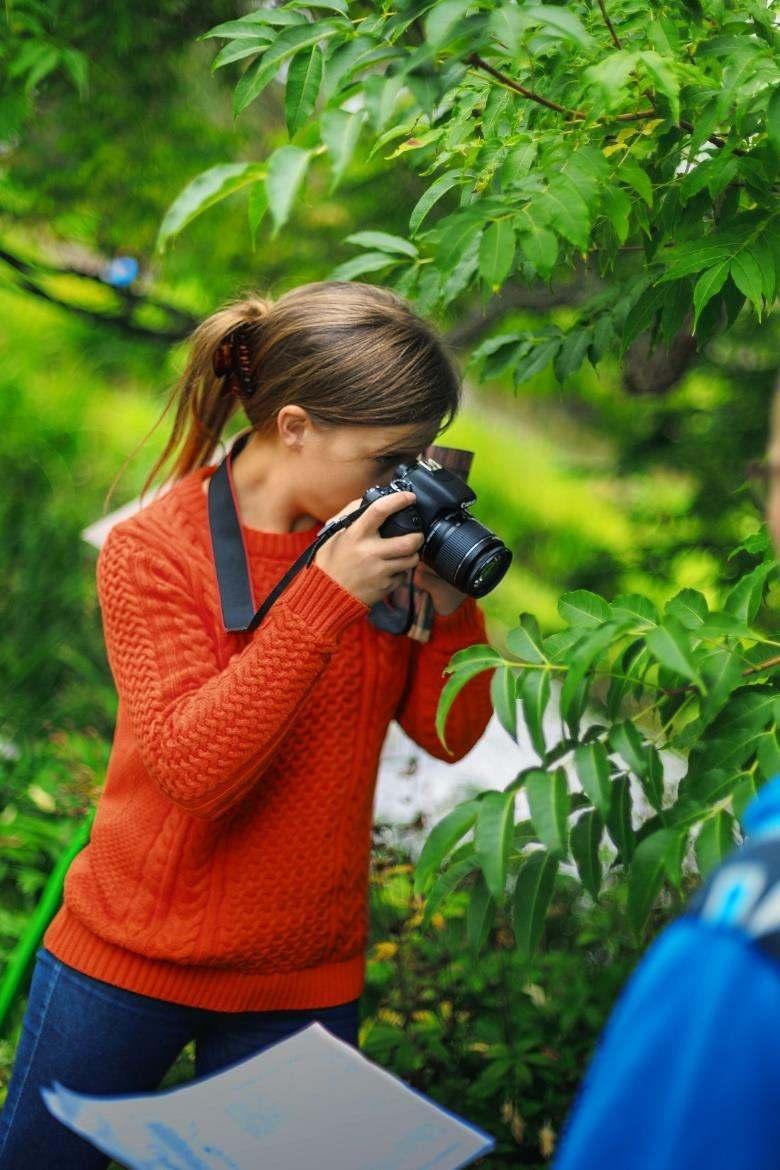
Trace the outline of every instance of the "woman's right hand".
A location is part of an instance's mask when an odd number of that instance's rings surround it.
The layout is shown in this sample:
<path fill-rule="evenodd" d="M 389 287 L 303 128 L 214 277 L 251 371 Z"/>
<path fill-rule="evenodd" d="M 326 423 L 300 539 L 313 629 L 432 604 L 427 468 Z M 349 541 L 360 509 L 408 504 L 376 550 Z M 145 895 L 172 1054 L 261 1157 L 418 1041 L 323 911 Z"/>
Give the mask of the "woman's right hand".
<path fill-rule="evenodd" d="M 418 550 L 425 542 L 423 533 L 409 533 L 393 537 L 384 537 L 377 531 L 388 516 L 412 504 L 416 498 L 415 493 L 394 491 L 373 501 L 361 516 L 346 528 L 335 533 L 318 550 L 313 561 L 345 589 L 370 607 L 379 601 L 404 581 L 409 570 L 413 569 L 420 561 Z M 329 520 L 338 519 L 358 508 L 363 500 L 355 498 Z"/>

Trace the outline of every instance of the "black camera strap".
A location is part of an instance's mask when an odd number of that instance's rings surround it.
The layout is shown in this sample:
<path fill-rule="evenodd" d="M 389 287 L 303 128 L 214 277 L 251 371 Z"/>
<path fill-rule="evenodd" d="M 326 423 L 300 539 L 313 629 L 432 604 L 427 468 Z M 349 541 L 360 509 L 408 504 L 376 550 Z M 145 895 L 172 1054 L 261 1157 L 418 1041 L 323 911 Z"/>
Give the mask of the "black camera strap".
<path fill-rule="evenodd" d="M 228 632 L 252 631 L 257 627 L 273 604 L 301 569 L 311 564 L 319 548 L 336 532 L 349 526 L 370 506 L 370 502 L 363 503 L 348 515 L 326 523 L 313 542 L 307 547 L 290 567 L 257 609 L 253 591 L 247 555 L 242 535 L 232 474 L 232 460 L 243 449 L 251 434 L 250 429 L 236 439 L 212 475 L 207 495 L 210 535 L 219 591 L 224 628 Z M 370 609 L 369 619 L 377 628 L 396 634 L 406 633 L 411 627 L 414 617 L 414 586 L 410 581 L 408 606 L 405 613 L 381 600 Z"/>

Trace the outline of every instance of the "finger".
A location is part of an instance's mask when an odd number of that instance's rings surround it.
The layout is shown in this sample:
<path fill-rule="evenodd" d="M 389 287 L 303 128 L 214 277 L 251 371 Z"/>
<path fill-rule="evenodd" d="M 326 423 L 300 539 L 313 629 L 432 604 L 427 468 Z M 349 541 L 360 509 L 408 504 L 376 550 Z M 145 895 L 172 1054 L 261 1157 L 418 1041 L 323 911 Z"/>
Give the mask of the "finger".
<path fill-rule="evenodd" d="M 386 518 L 394 512 L 399 511 L 413 503 L 416 497 L 415 493 L 406 491 L 400 492 L 395 491 L 373 500 L 366 510 L 354 523 L 353 527 L 357 528 L 362 536 L 377 531 Z"/>
<path fill-rule="evenodd" d="M 415 568 L 419 562 L 419 556 L 415 553 L 402 558 L 394 558 L 386 560 L 386 565 L 387 569 L 397 571 L 404 571 Z"/>
<path fill-rule="evenodd" d="M 425 542 L 425 537 L 420 533 L 409 533 L 394 537 L 380 537 L 382 543 L 377 551 L 383 559 L 391 560 L 414 554 L 419 554 L 422 547 Z"/>

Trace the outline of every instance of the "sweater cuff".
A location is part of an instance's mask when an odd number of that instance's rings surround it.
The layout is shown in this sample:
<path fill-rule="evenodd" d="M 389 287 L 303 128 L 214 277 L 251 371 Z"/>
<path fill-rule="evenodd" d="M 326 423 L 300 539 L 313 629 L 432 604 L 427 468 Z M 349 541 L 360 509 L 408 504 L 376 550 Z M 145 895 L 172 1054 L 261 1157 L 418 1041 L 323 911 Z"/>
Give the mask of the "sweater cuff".
<path fill-rule="evenodd" d="M 279 604 L 284 604 L 301 618 L 312 632 L 325 639 L 337 639 L 347 626 L 370 611 L 370 607 L 345 588 L 316 563 L 312 561 L 297 573 L 290 585 L 284 590 L 279 599 Z"/>

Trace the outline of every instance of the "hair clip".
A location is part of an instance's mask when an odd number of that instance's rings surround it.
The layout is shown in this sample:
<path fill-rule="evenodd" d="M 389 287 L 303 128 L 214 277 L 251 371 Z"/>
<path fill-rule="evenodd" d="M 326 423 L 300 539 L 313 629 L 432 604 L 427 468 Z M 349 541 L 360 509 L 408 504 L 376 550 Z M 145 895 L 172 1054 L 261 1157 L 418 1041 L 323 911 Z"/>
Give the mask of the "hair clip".
<path fill-rule="evenodd" d="M 225 378 L 224 393 L 232 392 L 238 396 L 250 397 L 255 389 L 251 373 L 249 336 L 244 323 L 239 323 L 216 346 L 212 361 L 214 371 L 216 375 Z"/>

